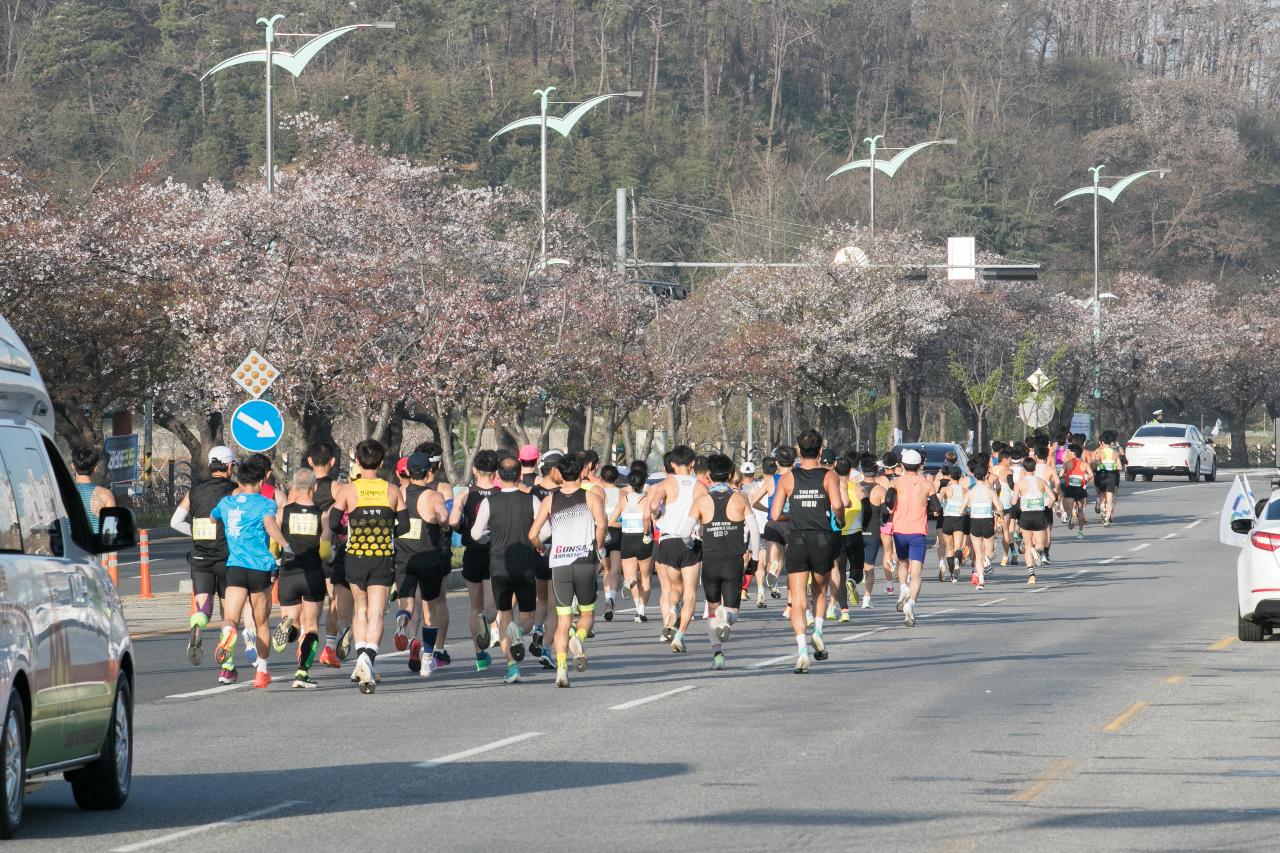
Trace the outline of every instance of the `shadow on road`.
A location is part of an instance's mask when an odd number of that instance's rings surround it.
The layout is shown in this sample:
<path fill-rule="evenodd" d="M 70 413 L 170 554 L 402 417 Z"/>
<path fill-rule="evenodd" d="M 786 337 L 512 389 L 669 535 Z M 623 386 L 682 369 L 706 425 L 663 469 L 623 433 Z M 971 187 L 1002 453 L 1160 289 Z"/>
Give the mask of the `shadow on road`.
<path fill-rule="evenodd" d="M 863 810 L 855 811 L 821 810 L 786 810 L 763 808 L 763 809 L 731 811 L 668 819 L 664 823 L 724 826 L 755 825 L 768 826 L 839 827 L 867 827 L 915 824 L 937 820 L 942 816 L 925 814 L 871 812 Z"/>
<path fill-rule="evenodd" d="M 1280 809 L 1274 808 L 1260 809 L 1204 809 L 1187 808 L 1183 809 L 1153 810 L 1095 811 L 1063 815 L 1041 819 L 1030 824 L 1030 828 L 1053 829 L 1069 829 L 1092 828 L 1098 829 L 1153 828 L 1175 826 L 1194 826 L 1272 821 L 1280 817 Z"/>

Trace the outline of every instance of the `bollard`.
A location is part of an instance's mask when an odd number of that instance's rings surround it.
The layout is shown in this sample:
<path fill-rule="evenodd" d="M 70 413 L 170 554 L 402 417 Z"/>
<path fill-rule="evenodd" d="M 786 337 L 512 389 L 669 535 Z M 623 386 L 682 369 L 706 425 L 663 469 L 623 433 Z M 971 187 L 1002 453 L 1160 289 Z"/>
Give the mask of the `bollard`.
<path fill-rule="evenodd" d="M 107 569 L 110 577 L 114 585 L 118 587 L 118 573 L 117 552 L 112 552 L 107 555 Z"/>
<path fill-rule="evenodd" d="M 149 535 L 147 530 L 143 529 L 139 533 L 140 565 L 140 597 L 144 599 L 154 598 L 151 587 L 149 547 Z"/>

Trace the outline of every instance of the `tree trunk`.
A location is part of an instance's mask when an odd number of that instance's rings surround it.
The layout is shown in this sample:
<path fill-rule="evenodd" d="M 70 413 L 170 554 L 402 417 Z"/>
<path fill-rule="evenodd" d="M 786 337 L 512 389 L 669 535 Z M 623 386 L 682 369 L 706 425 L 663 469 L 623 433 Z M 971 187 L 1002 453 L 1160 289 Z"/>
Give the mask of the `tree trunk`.
<path fill-rule="evenodd" d="M 1247 427 L 1247 418 L 1242 414 L 1232 412 L 1227 414 L 1230 418 L 1231 452 L 1230 457 L 1232 465 L 1240 467 L 1248 467 L 1249 463 L 1246 431 Z"/>
<path fill-rule="evenodd" d="M 155 422 L 174 435 L 189 453 L 192 465 L 193 479 L 203 479 L 207 474 L 207 462 L 209 450 L 224 443 L 224 425 L 223 416 L 220 411 L 208 411 L 197 422 L 197 432 L 193 432 L 183 420 L 162 405 L 157 404 L 154 411 Z"/>
<path fill-rule="evenodd" d="M 635 449 L 633 439 L 633 432 L 629 413 L 623 420 L 621 424 L 623 439 L 624 450 L 628 463 L 638 458 L 635 453 Z"/>
<path fill-rule="evenodd" d="M 584 424 L 583 445 L 584 449 L 592 449 L 594 442 L 594 406 L 587 405 L 584 411 Z"/>
<path fill-rule="evenodd" d="M 565 410 L 562 414 L 568 428 L 566 443 L 566 450 L 571 453 L 584 449 L 584 439 L 586 430 L 585 413 L 581 406 Z"/>
<path fill-rule="evenodd" d="M 84 413 L 82 408 L 77 401 L 66 401 L 54 398 L 53 403 L 55 419 L 55 429 L 57 434 L 66 440 L 72 451 L 82 447 L 101 448 L 103 441 L 103 433 Z"/>

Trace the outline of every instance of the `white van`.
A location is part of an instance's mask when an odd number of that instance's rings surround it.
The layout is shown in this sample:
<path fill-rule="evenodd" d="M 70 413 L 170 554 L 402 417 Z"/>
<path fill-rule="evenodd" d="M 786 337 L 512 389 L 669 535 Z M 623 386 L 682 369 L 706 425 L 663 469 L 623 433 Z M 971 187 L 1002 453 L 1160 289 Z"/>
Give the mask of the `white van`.
<path fill-rule="evenodd" d="M 0 732 L 0 837 L 10 838 L 21 824 L 27 785 L 35 779 L 61 773 L 71 785 L 76 802 L 84 809 L 113 809 L 123 806 L 131 787 L 133 652 L 118 593 L 97 555 L 132 547 L 137 539 L 131 511 L 115 507 L 102 509 L 98 535 L 94 533 L 72 477 L 53 443 L 53 406 L 32 357 L 6 320 L 0 316 L 0 706 L 4 716 Z"/>

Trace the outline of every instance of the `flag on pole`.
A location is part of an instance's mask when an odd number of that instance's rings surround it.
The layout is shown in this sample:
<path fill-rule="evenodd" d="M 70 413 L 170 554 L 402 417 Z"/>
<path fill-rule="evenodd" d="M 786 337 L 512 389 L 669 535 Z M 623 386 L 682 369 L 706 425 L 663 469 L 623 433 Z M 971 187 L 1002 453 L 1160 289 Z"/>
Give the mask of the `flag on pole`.
<path fill-rule="evenodd" d="M 1220 542 L 1227 545 L 1242 547 L 1248 544 L 1248 536 L 1233 532 L 1230 525 L 1233 520 L 1241 518 L 1254 519 L 1255 515 L 1254 509 L 1256 502 L 1247 478 L 1242 475 L 1236 475 L 1229 491 L 1225 497 L 1220 517 L 1219 532 Z"/>

